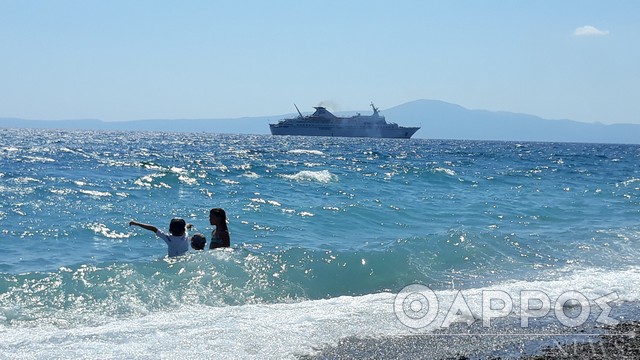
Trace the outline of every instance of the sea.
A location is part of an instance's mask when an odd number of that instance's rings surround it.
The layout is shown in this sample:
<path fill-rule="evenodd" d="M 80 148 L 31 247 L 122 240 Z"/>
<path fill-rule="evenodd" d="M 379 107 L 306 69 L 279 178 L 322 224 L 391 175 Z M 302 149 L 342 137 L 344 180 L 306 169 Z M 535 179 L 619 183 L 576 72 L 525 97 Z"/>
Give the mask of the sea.
<path fill-rule="evenodd" d="M 1 128 L 0 139 L 0 359 L 207 359 L 386 358 L 435 358 L 521 354 L 529 350 L 531 342 L 552 341 L 555 334 L 597 331 L 605 325 L 640 317 L 640 145 L 609 144 L 309 137 L 195 133 L 132 132 Z M 151 232 L 128 224 L 133 219 L 168 231 L 171 218 L 182 217 L 210 240 L 209 210 L 218 207 L 227 211 L 231 248 L 189 252 L 184 256 L 168 258 L 166 243 Z"/>

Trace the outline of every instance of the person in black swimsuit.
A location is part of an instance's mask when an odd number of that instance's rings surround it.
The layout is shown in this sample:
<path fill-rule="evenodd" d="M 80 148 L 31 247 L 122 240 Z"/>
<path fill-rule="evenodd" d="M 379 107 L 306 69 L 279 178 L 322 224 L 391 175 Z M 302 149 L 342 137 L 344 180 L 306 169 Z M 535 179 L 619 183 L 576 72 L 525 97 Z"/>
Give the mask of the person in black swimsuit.
<path fill-rule="evenodd" d="M 230 236 L 228 231 L 227 224 L 226 214 L 224 210 L 220 208 L 213 208 L 210 212 L 210 224 L 216 227 L 212 234 L 209 248 L 213 249 L 221 247 L 230 247 Z"/>

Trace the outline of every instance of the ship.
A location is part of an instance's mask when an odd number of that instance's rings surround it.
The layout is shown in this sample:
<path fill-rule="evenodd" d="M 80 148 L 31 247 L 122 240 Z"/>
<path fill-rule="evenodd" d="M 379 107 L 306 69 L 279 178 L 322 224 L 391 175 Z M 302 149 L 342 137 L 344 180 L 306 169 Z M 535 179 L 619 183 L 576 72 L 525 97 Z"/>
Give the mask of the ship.
<path fill-rule="evenodd" d="M 312 115 L 303 116 L 295 103 L 294 105 L 299 115 L 299 117 L 283 119 L 275 124 L 269 124 L 272 135 L 290 135 L 313 136 L 340 137 L 397 138 L 410 139 L 421 127 L 406 127 L 400 126 L 394 123 L 388 123 L 385 119 L 384 115 L 380 115 L 379 110 L 372 102 L 373 115 L 362 115 L 358 113 L 355 115 L 347 117 L 342 117 L 334 115 L 324 107 L 320 106 L 314 107 L 315 111 Z"/>

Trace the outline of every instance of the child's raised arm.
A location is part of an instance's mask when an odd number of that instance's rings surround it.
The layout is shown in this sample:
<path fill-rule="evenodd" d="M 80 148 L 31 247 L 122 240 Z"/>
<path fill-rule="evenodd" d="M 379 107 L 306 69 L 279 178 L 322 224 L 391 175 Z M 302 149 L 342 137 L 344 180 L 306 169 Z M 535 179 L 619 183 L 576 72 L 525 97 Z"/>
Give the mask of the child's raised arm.
<path fill-rule="evenodd" d="M 135 221 L 130 221 L 129 226 L 134 226 L 132 225 L 138 226 L 145 229 L 154 232 L 155 234 L 158 230 L 155 226 L 147 224 L 140 223 Z"/>

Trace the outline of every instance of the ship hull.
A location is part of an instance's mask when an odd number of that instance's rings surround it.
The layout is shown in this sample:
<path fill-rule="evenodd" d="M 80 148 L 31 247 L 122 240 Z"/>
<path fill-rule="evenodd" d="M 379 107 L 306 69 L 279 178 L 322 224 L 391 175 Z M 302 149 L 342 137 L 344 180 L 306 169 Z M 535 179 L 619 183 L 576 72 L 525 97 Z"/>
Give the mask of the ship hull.
<path fill-rule="evenodd" d="M 341 127 L 319 126 L 283 126 L 279 124 L 270 124 L 270 130 L 272 135 L 287 135 L 310 136 L 343 137 L 358 137 L 381 138 L 400 138 L 407 139 L 412 137 L 420 127 L 364 127 L 353 126 Z"/>

